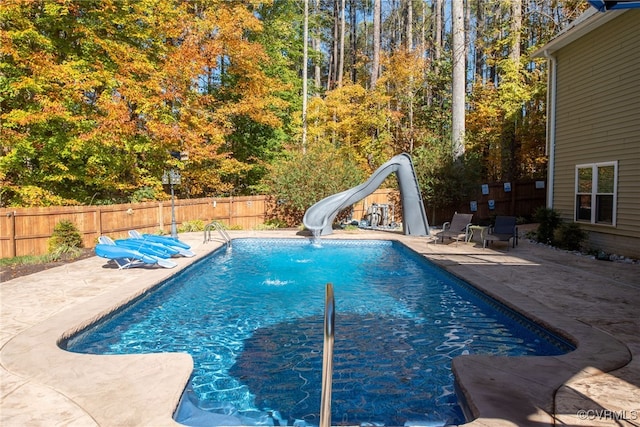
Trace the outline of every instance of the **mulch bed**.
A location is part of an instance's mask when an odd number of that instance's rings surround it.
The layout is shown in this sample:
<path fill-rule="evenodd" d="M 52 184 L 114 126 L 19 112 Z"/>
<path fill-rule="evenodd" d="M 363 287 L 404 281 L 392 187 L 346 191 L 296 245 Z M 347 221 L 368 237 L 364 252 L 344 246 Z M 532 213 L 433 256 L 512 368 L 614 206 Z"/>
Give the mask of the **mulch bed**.
<path fill-rule="evenodd" d="M 18 264 L 10 266 L 6 266 L 0 267 L 0 283 L 2 283 L 15 278 L 25 276 L 59 266 L 94 256 L 93 249 L 84 248 L 80 256 L 73 258 L 63 259 L 53 262 L 34 264 Z"/>

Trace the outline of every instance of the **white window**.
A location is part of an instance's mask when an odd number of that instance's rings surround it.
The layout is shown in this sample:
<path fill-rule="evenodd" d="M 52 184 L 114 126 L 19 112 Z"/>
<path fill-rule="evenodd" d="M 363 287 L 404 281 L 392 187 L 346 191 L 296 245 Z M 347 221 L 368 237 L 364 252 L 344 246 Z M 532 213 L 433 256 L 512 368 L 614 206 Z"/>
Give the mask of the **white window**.
<path fill-rule="evenodd" d="M 576 185 L 575 192 L 576 196 L 575 217 L 575 221 L 587 222 L 595 224 L 616 225 L 617 175 L 618 161 L 600 163 L 576 165 Z"/>

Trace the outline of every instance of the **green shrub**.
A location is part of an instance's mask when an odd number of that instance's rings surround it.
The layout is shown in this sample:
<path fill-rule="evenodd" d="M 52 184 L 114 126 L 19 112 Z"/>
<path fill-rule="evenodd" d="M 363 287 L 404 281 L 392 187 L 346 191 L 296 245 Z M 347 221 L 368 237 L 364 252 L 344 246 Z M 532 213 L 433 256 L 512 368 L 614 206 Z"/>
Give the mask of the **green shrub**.
<path fill-rule="evenodd" d="M 187 232 L 194 232 L 203 231 L 205 226 L 204 221 L 200 220 L 193 220 L 189 221 L 186 221 L 181 224 L 178 228 L 178 232 L 182 233 Z"/>
<path fill-rule="evenodd" d="M 269 218 L 271 219 L 267 219 L 264 223 L 264 226 L 268 228 L 265 229 L 274 229 L 287 228 L 288 224 L 284 221 L 278 218 Z"/>
<path fill-rule="evenodd" d="M 556 229 L 563 222 L 558 212 L 550 208 L 540 207 L 534 212 L 534 219 L 539 225 L 536 234 L 536 241 L 547 244 L 553 244 L 554 238 L 554 233 Z"/>
<path fill-rule="evenodd" d="M 288 224 L 284 221 L 280 219 L 276 218 L 270 218 L 272 219 L 267 219 L 263 224 L 259 224 L 253 228 L 256 230 L 274 230 L 288 227 Z"/>
<path fill-rule="evenodd" d="M 345 232 L 346 231 L 351 231 L 360 230 L 360 228 L 358 226 L 349 224 L 344 227 Z"/>
<path fill-rule="evenodd" d="M 254 226 L 254 230 L 262 231 L 267 230 L 274 230 L 279 228 L 277 226 L 272 224 L 269 224 L 266 222 L 262 224 L 256 224 L 258 225 Z"/>
<path fill-rule="evenodd" d="M 54 228 L 53 234 L 48 243 L 48 252 L 53 255 L 53 259 L 58 259 L 66 255 L 74 257 L 79 255 L 83 246 L 82 236 L 73 222 L 66 220 L 61 220 Z"/>
<path fill-rule="evenodd" d="M 294 151 L 288 152 L 288 156 L 277 161 L 272 166 L 271 173 L 265 183 L 276 201 L 273 214 L 290 224 L 296 224 L 302 221 L 305 211 L 315 203 L 323 198 L 353 187 L 363 182 L 365 177 L 356 160 L 344 155 L 329 142 L 325 141 L 309 147 L 305 153 Z"/>
<path fill-rule="evenodd" d="M 480 157 L 475 153 L 467 152 L 460 158 L 453 158 L 447 142 L 435 138 L 428 144 L 418 148 L 412 153 L 412 160 L 414 164 L 416 175 L 422 189 L 422 194 L 425 205 L 434 208 L 454 208 L 463 203 L 468 204 L 468 200 L 473 200 L 478 189 L 482 170 Z"/>
<path fill-rule="evenodd" d="M 554 245 L 562 249 L 577 251 L 581 249 L 582 243 L 587 237 L 586 232 L 582 230 L 577 223 L 563 223 L 554 231 Z"/>

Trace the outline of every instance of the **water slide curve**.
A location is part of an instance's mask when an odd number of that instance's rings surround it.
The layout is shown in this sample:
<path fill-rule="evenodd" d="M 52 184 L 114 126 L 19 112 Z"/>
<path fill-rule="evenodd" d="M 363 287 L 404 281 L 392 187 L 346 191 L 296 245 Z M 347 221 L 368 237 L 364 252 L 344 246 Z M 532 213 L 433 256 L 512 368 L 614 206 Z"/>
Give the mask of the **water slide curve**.
<path fill-rule="evenodd" d="M 394 157 L 380 167 L 363 183 L 355 187 L 327 197 L 317 202 L 306 211 L 303 220 L 304 225 L 315 235 L 327 235 L 332 233 L 332 225 L 338 213 L 342 210 L 361 200 L 375 191 L 391 173 L 396 173 L 400 190 L 403 215 L 403 229 L 405 235 L 428 235 L 428 223 L 417 179 L 411 158 L 408 154 L 404 153 Z"/>

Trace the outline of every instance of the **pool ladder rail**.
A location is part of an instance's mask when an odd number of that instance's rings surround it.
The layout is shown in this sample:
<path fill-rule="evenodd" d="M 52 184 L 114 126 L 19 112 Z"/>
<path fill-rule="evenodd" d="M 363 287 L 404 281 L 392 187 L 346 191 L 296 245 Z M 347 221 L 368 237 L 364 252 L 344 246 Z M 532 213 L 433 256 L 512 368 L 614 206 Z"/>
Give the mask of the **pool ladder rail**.
<path fill-rule="evenodd" d="M 211 235 L 212 230 L 216 230 L 224 241 L 228 248 L 231 244 L 231 238 L 222 224 L 218 221 L 213 221 L 204 227 L 204 239 L 203 243 L 206 243 L 210 241 L 214 240 Z"/>
<path fill-rule="evenodd" d="M 331 404 L 332 386 L 333 364 L 334 331 L 335 319 L 335 301 L 332 283 L 327 283 L 325 293 L 324 339 L 323 356 L 322 387 L 320 417 L 319 427 L 331 427 Z"/>

